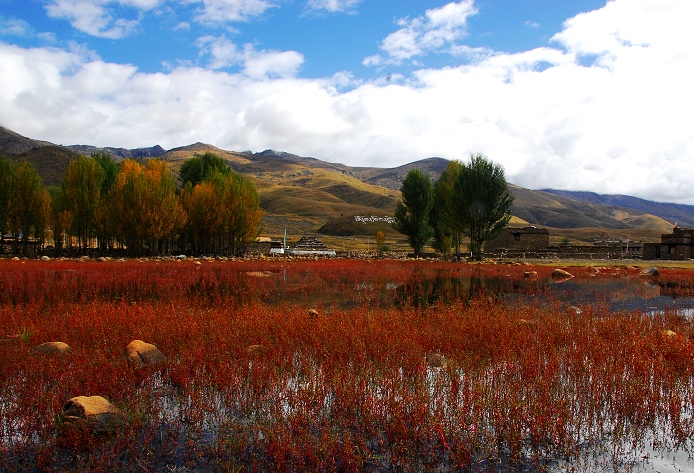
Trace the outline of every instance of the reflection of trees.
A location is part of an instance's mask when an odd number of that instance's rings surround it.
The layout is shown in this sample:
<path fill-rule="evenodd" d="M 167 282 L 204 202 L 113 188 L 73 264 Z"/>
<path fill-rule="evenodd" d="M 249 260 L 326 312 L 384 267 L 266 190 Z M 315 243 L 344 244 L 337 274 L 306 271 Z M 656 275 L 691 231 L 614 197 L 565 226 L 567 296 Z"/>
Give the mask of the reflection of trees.
<path fill-rule="evenodd" d="M 442 272 L 436 273 L 433 277 L 424 275 L 419 271 L 415 271 L 410 279 L 396 290 L 394 298 L 396 306 L 402 308 L 407 307 L 424 308 L 439 303 L 447 304 L 459 301 L 473 300 L 479 298 L 500 298 L 503 294 L 525 292 L 527 284 L 520 281 L 501 277 L 486 277 L 479 273 L 473 274 L 468 278 L 455 277 Z"/>
<path fill-rule="evenodd" d="M 685 283 L 674 281 L 659 281 L 658 285 L 661 296 L 668 296 L 674 299 L 684 297 L 694 297 L 694 286 L 690 283 Z"/>

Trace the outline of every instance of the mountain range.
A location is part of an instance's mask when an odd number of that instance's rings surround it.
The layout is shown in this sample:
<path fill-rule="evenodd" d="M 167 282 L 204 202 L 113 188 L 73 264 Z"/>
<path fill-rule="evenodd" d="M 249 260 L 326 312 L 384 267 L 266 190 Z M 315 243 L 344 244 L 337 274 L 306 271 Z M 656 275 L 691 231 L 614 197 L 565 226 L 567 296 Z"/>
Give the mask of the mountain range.
<path fill-rule="evenodd" d="M 175 173 L 189 157 L 209 151 L 218 155 L 235 171 L 249 178 L 258 190 L 264 212 L 263 233 L 279 235 L 287 228 L 295 234 L 316 233 L 340 237 L 373 235 L 379 227 L 389 227 L 382 217 L 392 216 L 400 194 L 398 189 L 410 169 L 419 168 L 436 181 L 449 162 L 445 159 L 432 157 L 394 168 L 354 167 L 270 149 L 259 153 L 227 151 L 202 143 L 166 150 L 159 146 L 135 149 L 115 148 L 99 148 L 87 145 L 60 146 L 48 142 L 34 140 L 0 127 L 0 155 L 16 161 L 29 160 L 35 165 L 46 185 L 59 185 L 69 161 L 81 154 L 88 155 L 96 151 L 109 153 L 117 162 L 129 158 L 143 161 L 150 158 L 159 158 L 169 162 Z M 694 206 L 654 202 L 625 195 L 605 195 L 549 189 L 532 190 L 509 184 L 515 198 L 511 225 L 535 225 L 547 227 L 554 239 L 567 238 L 577 241 L 590 241 L 598 235 L 657 241 L 662 233 L 670 232 L 675 222 L 680 226 L 694 226 Z M 357 216 L 379 217 L 372 222 L 358 221 Z"/>

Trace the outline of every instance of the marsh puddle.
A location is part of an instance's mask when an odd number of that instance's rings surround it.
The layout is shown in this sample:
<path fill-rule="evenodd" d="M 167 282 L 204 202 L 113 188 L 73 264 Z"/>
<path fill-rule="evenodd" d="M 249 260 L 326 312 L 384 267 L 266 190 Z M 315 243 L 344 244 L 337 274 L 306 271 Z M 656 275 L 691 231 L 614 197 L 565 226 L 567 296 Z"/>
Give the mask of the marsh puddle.
<path fill-rule="evenodd" d="M 660 284 L 649 279 L 634 277 L 610 278 L 575 278 L 559 282 L 550 279 L 520 280 L 507 277 L 479 277 L 459 278 L 439 276 L 433 278 L 417 279 L 395 287 L 389 287 L 394 305 L 401 307 L 424 307 L 439 303 L 469 300 L 476 297 L 489 297 L 505 301 L 508 305 L 521 304 L 553 304 L 557 301 L 579 308 L 605 306 L 613 313 L 639 311 L 652 315 L 674 312 L 689 319 L 694 318 L 694 297 L 687 295 L 680 296 L 676 286 Z"/>

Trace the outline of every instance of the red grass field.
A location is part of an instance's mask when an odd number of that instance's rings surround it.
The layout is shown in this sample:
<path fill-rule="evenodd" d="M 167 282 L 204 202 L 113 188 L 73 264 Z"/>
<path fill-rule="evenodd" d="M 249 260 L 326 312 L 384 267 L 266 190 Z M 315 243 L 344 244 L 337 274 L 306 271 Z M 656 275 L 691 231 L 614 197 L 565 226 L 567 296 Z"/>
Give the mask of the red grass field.
<path fill-rule="evenodd" d="M 468 265 L 455 263 L 333 260 L 294 262 L 140 262 L 0 261 L 0 471 L 543 471 L 596 471 L 608 467 L 623 471 L 644 461 L 645 451 L 693 451 L 694 347 L 691 320 L 673 312 L 613 311 L 608 303 L 620 293 L 596 293 L 593 301 L 574 309 L 550 278 L 552 268 L 502 265 Z M 62 407 L 72 396 L 103 395 L 128 416 L 127 426 L 108 436 L 63 424 Z M 628 291 L 675 291 L 679 297 L 694 295 L 694 272 L 667 270 L 647 285 L 631 270 L 621 268 L 596 274 L 588 268 L 568 268 L 580 281 L 629 280 Z M 123 349 L 134 338 L 156 345 L 169 358 L 163 367 L 137 369 L 123 357 Z M 46 341 L 65 341 L 74 351 L 66 356 L 37 355 L 32 348 Z M 444 366 L 431 367 L 426 354 L 443 354 Z M 528 270 L 537 271 L 537 278 L 523 277 Z M 307 309 L 315 308 L 320 315 L 311 318 Z M 250 345 L 263 347 L 248 353 Z"/>

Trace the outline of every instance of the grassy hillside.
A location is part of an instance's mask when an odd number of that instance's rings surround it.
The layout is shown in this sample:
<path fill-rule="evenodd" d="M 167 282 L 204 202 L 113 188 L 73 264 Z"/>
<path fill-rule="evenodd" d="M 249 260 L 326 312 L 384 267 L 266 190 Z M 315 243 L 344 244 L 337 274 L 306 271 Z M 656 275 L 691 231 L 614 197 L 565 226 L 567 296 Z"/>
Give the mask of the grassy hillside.
<path fill-rule="evenodd" d="M 650 201 L 631 196 L 623 195 L 606 195 L 589 192 L 571 191 L 565 191 L 549 189 L 546 192 L 577 200 L 603 205 L 618 206 L 634 209 L 649 214 L 655 215 L 669 222 L 674 226 L 675 222 L 678 226 L 694 226 L 694 206 L 692 205 L 665 203 Z"/>
<path fill-rule="evenodd" d="M 449 162 L 440 158 L 429 158 L 395 168 L 353 167 L 271 150 L 259 153 L 226 151 L 203 143 L 194 144 L 170 150 L 160 156 L 177 172 L 186 159 L 209 151 L 218 155 L 235 171 L 249 178 L 258 189 L 265 214 L 263 221 L 263 234 L 282 235 L 285 228 L 291 234 L 322 233 L 344 239 L 350 237 L 367 240 L 379 229 L 386 229 L 391 235 L 395 233 L 387 222 L 376 221 L 365 224 L 356 220 L 354 216 L 392 217 L 397 202 L 400 197 L 400 185 L 411 168 L 420 168 L 435 181 Z M 690 209 L 672 204 L 662 204 L 639 200 L 637 205 L 626 196 L 608 202 L 631 204 L 627 205 L 607 205 L 596 197 L 576 199 L 572 195 L 530 190 L 515 186 L 510 186 L 515 198 L 512 225 L 530 224 L 549 227 L 554 239 L 567 237 L 576 241 L 592 241 L 593 236 L 605 231 L 611 236 L 625 238 L 629 235 L 649 241 L 657 240 L 660 234 L 671 231 L 672 225 L 662 215 L 680 215 Z M 29 160 L 37 167 L 46 185 L 60 184 L 69 161 L 78 155 L 71 149 L 29 139 L 0 127 L 0 154 L 16 161 Z M 658 214 L 642 209 L 658 209 Z M 138 150 L 119 150 L 125 154 Z"/>
<path fill-rule="evenodd" d="M 510 186 L 515 198 L 513 206 L 513 214 L 533 224 L 561 229 L 576 228 L 601 228 L 614 231 L 628 228 L 645 227 L 651 228 L 661 233 L 670 231 L 672 227 L 669 223 L 663 219 L 637 210 L 614 206 L 608 206 L 580 201 L 541 191 L 534 191 L 514 186 Z"/>

